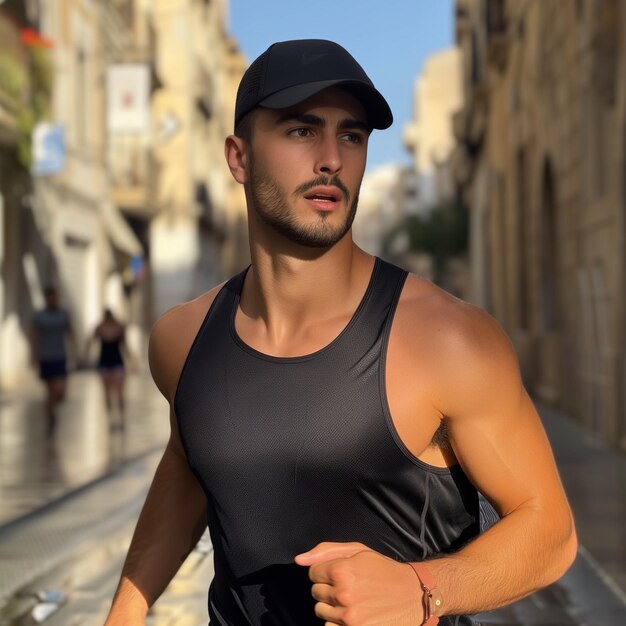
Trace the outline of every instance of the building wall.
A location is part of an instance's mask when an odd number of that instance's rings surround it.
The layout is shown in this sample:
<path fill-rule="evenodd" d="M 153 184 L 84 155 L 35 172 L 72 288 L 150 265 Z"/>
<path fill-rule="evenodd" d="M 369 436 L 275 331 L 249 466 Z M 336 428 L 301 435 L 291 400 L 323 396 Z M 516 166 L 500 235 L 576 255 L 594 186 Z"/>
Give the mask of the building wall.
<path fill-rule="evenodd" d="M 104 138 L 104 97 L 102 43 L 99 26 L 99 13 L 97 2 L 66 0 L 62 2 L 43 4 L 41 31 L 53 41 L 55 82 L 51 119 L 65 128 L 66 162 L 63 171 L 49 176 L 38 176 L 34 178 L 36 220 L 42 237 L 56 261 L 53 272 L 42 266 L 40 281 L 42 286 L 54 285 L 60 289 L 62 304 L 70 310 L 76 335 L 81 346 L 87 340 L 101 316 L 105 281 L 111 265 L 107 234 L 101 219 L 100 204 L 106 190 L 105 172 L 102 157 Z"/>
<path fill-rule="evenodd" d="M 412 157 L 412 169 L 415 180 L 416 191 L 414 212 L 427 221 L 435 209 L 443 211 L 457 202 L 457 190 L 453 173 L 453 156 L 455 151 L 454 116 L 462 107 L 462 59 L 460 49 L 455 46 L 430 55 L 427 59 L 422 71 L 415 81 L 413 105 L 413 118 L 404 129 L 404 143 Z M 464 296 L 467 290 L 468 275 L 465 254 L 445 260 L 445 268 L 435 268 L 437 264 L 431 254 L 423 253 L 404 255 L 406 260 L 402 262 L 406 267 L 438 282 L 444 288 L 459 296 Z"/>
<path fill-rule="evenodd" d="M 457 39 L 463 52 L 465 107 L 456 120 L 459 147 L 455 156 L 457 178 L 471 207 L 474 298 L 499 319 L 516 344 L 526 382 L 535 396 L 568 410 L 597 435 L 618 445 L 626 445 L 626 420 L 623 388 L 626 320 L 624 301 L 625 144 L 626 110 L 624 44 L 626 5 L 622 1 L 527 0 L 496 2 L 469 0 L 457 2 Z"/>
<path fill-rule="evenodd" d="M 22 24 L 40 31 L 51 47 L 54 86 L 49 121 L 65 128 L 65 166 L 53 174 L 35 175 L 18 163 L 15 115 L 21 102 L 10 102 L 0 93 L 0 386 L 16 386 L 30 371 L 27 335 L 33 310 L 43 305 L 42 289 L 49 284 L 59 287 L 62 303 L 69 309 L 81 347 L 91 334 L 106 305 L 129 323 L 129 341 L 136 354 L 143 354 L 144 338 L 155 317 L 166 308 L 206 290 L 243 265 L 248 253 L 245 231 L 245 204 L 241 188 L 233 182 L 223 159 L 223 141 L 231 129 L 236 87 L 246 65 L 235 41 L 226 33 L 227 0 L 115 0 L 105 3 L 94 0 L 60 0 L 56 2 L 31 2 L 37 23 Z M 107 67 L 141 62 L 151 72 L 151 121 L 144 130 L 107 132 Z M 28 74 L 28 51 L 23 49 L 18 28 L 8 33 L 6 20 L 0 20 L 0 55 L 19 55 Z M 29 97 L 28 80 L 18 100 Z M 17 19 L 26 20 L 25 8 Z"/>
<path fill-rule="evenodd" d="M 48 50 L 55 82 L 49 110 L 42 118 L 65 125 L 67 143 L 66 166 L 63 172 L 47 177 L 32 175 L 27 159 L 28 150 L 22 150 L 18 160 L 15 145 L 5 148 L 1 186 L 9 193 L 3 194 L 3 288 L 3 309 L 0 313 L 0 332 L 3 356 L 0 360 L 0 388 L 14 388 L 34 373 L 30 368 L 28 337 L 33 311 L 43 304 L 42 289 L 48 285 L 58 286 L 63 303 L 71 312 L 78 340 L 86 338 L 99 314 L 101 291 L 107 265 L 106 237 L 100 224 L 97 200 L 102 191 L 103 175 L 96 153 L 103 136 L 98 122 L 101 110 L 98 105 L 99 83 L 97 69 L 98 41 L 94 2 L 46 3 L 35 10 L 12 16 L 19 27 L 39 30 L 39 43 L 30 43 L 29 55 L 34 59 L 34 49 L 41 46 Z M 27 65 L 27 78 L 23 105 L 32 109 L 34 81 L 32 66 Z M 7 41 L 3 37 L 2 54 Z"/>
<path fill-rule="evenodd" d="M 407 215 L 410 204 L 410 193 L 414 180 L 412 173 L 404 166 L 393 164 L 387 164 L 366 173 L 361 184 L 358 207 L 353 226 L 353 237 L 356 243 L 370 254 L 379 255 L 383 253 L 382 243 L 385 236 L 400 223 L 403 217 Z M 406 245 L 401 241 L 398 245 L 397 255 L 406 253 Z"/>
<path fill-rule="evenodd" d="M 247 211 L 244 191 L 242 186 L 233 179 L 227 167 L 223 153 L 223 137 L 220 145 L 221 162 L 225 168 L 227 200 L 223 214 L 223 230 L 226 234 L 220 252 L 220 264 L 224 278 L 240 271 L 250 263 L 250 255 L 248 239 Z M 223 80 L 224 96 L 220 101 L 221 105 L 220 119 L 224 120 L 224 137 L 233 132 L 234 118 L 234 108 L 238 86 L 248 64 L 247 60 L 239 49 L 235 41 L 231 39 L 227 44 L 227 48 L 223 66 L 224 72 Z"/>
<path fill-rule="evenodd" d="M 235 229 L 241 226 L 242 197 L 233 187 L 223 154 L 224 139 L 232 130 L 232 112 L 234 105 L 233 83 L 239 81 L 245 65 L 232 59 L 242 58 L 236 45 L 226 31 L 227 4 L 224 0 L 208 3 L 197 0 L 156 0 L 154 4 L 155 23 L 158 35 L 158 69 L 163 85 L 155 94 L 153 112 L 157 128 L 163 129 L 168 122 L 172 131 L 168 134 L 158 131 L 154 150 L 161 169 L 158 187 L 158 215 L 151 223 L 152 268 L 155 275 L 155 315 L 180 302 L 196 296 L 224 279 L 232 266 L 241 266 L 247 250 L 227 252 L 223 249 L 239 236 Z"/>
<path fill-rule="evenodd" d="M 443 199 L 451 197 L 455 192 L 451 184 L 450 168 L 448 161 L 454 147 L 454 138 L 452 130 L 452 116 L 462 105 L 460 54 L 459 48 L 454 47 L 429 56 L 420 75 L 415 81 L 413 105 L 413 118 L 406 127 L 404 133 L 404 142 L 412 157 L 413 167 L 417 177 L 419 191 L 418 204 L 418 212 L 423 213 Z"/>
<path fill-rule="evenodd" d="M 11 91 L 0 82 L 0 390 L 14 385 L 28 363 L 27 324 L 21 306 L 21 296 L 25 286 L 21 270 L 21 235 L 23 214 L 21 198 L 28 189 L 28 181 L 18 159 L 18 142 L 17 119 L 18 110 L 27 96 L 25 88 L 20 92 Z M 3 71 L 8 72 L 9 68 L 26 78 L 28 74 L 28 55 L 20 40 L 20 34 L 13 17 L 0 8 L 0 35 L 3 45 L 1 50 Z"/>

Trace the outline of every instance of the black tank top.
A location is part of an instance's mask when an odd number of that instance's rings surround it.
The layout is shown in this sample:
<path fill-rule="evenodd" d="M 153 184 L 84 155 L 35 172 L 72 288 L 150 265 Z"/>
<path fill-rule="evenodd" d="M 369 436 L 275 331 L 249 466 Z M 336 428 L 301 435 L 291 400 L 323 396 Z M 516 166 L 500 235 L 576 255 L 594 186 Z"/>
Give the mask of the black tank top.
<path fill-rule="evenodd" d="M 322 621 L 315 617 L 307 569 L 294 564 L 293 557 L 323 541 L 347 542 L 356 540 L 397 561 L 419 561 L 457 550 L 479 532 L 479 497 L 460 467 L 440 468 L 427 465 L 410 453 L 396 432 L 389 412 L 385 389 L 385 358 L 392 320 L 406 276 L 404 271 L 377 258 L 369 285 L 351 321 L 331 343 L 311 355 L 285 358 L 266 355 L 245 344 L 233 325 L 246 272 L 231 279 L 217 295 L 195 339 L 182 372 L 174 403 L 182 441 L 190 467 L 205 490 L 208 503 L 208 524 L 214 549 L 215 575 L 208 595 L 211 625 L 321 626 Z M 468 617 L 443 617 L 441 626 L 473 624 Z"/>
<path fill-rule="evenodd" d="M 99 360 L 99 366 L 103 368 L 110 368 L 123 367 L 124 363 L 121 351 L 121 338 L 111 340 L 107 340 L 101 339 L 101 348 Z"/>

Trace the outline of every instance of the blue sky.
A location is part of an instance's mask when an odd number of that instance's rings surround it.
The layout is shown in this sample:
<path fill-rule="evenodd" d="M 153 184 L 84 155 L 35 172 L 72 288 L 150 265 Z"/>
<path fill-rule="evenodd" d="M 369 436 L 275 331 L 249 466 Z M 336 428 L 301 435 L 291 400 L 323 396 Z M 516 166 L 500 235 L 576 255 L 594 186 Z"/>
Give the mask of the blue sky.
<path fill-rule="evenodd" d="M 331 39 L 344 46 L 359 62 L 388 101 L 394 114 L 394 125 L 386 131 L 374 131 L 370 141 L 368 169 L 389 162 L 409 163 L 409 157 L 402 145 L 402 129 L 411 116 L 414 83 L 428 55 L 453 45 L 453 0 L 336 0 L 322 3 L 303 0 L 230 0 L 229 29 L 250 61 L 264 51 L 271 42 L 289 39 L 310 38 Z"/>

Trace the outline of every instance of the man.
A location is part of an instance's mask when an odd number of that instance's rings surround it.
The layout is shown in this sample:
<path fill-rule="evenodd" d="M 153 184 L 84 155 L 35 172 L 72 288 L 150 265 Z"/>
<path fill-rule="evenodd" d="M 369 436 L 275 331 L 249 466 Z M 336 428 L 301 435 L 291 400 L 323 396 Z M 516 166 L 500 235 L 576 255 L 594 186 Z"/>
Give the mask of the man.
<path fill-rule="evenodd" d="M 45 405 L 47 420 L 47 429 L 49 434 L 53 433 L 56 423 L 56 409 L 65 397 L 67 376 L 67 351 L 66 340 L 75 345 L 69 314 L 60 307 L 57 290 L 53 287 L 49 287 L 44 291 L 45 307 L 34 314 L 31 330 L 31 347 L 33 364 L 38 366 L 40 377 L 46 385 L 46 400 Z"/>
<path fill-rule="evenodd" d="M 340 46 L 320 39 L 275 43 L 253 63 L 243 78 L 236 98 L 235 133 L 226 139 L 225 154 L 233 177 L 245 187 L 252 266 L 229 282 L 167 313 L 154 327 L 149 350 L 153 378 L 171 405 L 172 433 L 138 523 L 107 625 L 143 623 L 148 608 L 159 596 L 208 523 L 215 552 L 215 576 L 208 596 L 211 625 L 406 624 L 472 624 L 468 615 L 504 605 L 556 580 L 571 563 L 577 550 L 573 522 L 541 423 L 522 385 L 514 352 L 492 318 L 422 279 L 369 256 L 353 243 L 350 230 L 365 165 L 369 132 L 392 124 L 390 108 L 354 59 Z M 477 487 L 495 507 L 502 520 L 480 536 Z"/>

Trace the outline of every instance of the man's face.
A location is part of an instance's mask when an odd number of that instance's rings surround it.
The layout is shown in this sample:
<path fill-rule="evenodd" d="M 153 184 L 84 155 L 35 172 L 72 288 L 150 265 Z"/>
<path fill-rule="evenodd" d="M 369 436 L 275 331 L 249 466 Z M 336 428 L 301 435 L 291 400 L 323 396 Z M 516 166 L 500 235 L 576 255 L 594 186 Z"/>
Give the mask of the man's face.
<path fill-rule="evenodd" d="M 265 225 L 294 243 L 309 247 L 330 247 L 343 238 L 351 227 L 357 207 L 359 190 L 365 167 L 369 132 L 364 111 L 356 99 L 343 90 L 329 89 L 291 108 L 276 110 L 260 108 L 255 112 L 254 127 L 248 154 L 248 187 L 254 211 Z"/>

